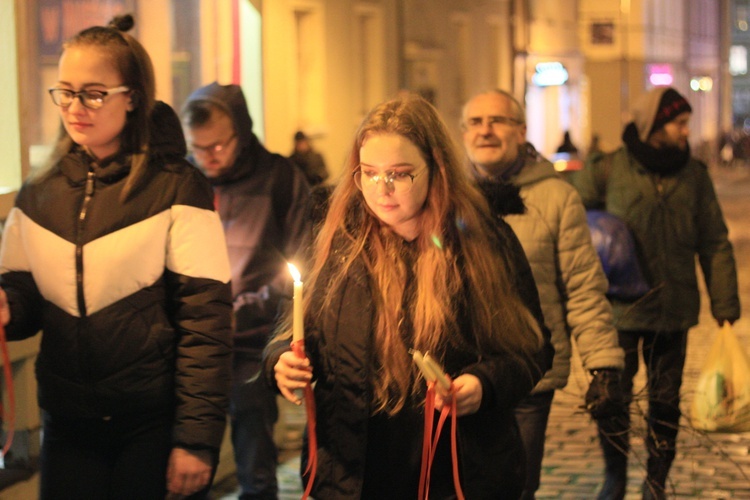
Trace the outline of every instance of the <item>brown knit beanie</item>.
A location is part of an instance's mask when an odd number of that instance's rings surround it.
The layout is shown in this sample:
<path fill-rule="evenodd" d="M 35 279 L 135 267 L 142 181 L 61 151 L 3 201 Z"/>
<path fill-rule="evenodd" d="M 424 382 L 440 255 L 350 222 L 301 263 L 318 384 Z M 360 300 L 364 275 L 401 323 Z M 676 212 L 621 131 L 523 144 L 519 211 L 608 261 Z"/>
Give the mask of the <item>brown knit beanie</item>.
<path fill-rule="evenodd" d="M 644 95 L 638 100 L 633 110 L 633 120 L 637 129 L 639 138 L 642 142 L 646 143 L 650 135 L 674 119 L 679 115 L 685 112 L 691 112 L 692 108 L 686 99 L 674 89 L 670 87 L 656 87 Z"/>

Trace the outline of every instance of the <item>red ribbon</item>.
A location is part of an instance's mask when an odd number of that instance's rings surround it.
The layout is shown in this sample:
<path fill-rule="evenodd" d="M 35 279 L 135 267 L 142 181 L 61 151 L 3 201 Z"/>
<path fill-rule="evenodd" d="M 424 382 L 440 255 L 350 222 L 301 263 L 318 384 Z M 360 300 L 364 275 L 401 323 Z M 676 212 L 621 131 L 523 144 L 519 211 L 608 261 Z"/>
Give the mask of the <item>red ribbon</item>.
<path fill-rule="evenodd" d="M 433 430 L 435 406 L 434 402 L 435 392 L 435 382 L 428 382 L 425 404 L 424 431 L 422 457 L 418 499 L 423 500 L 428 500 L 431 469 L 441 432 L 447 418 L 451 417 L 451 455 L 454 486 L 458 500 L 465 499 L 460 483 L 457 447 L 457 420 L 456 415 L 457 411 L 455 397 L 451 397 L 451 403 L 443 407 L 433 436 Z M 451 387 L 451 394 L 454 388 Z"/>
<path fill-rule="evenodd" d="M 310 382 L 308 382 L 304 389 L 304 395 L 307 419 L 308 441 L 308 464 L 303 474 L 308 475 L 308 482 L 301 498 L 304 500 L 309 497 L 315 478 L 317 467 L 317 447 L 316 424 L 316 417 L 314 395 Z M 304 340 L 298 340 L 291 343 L 292 349 L 296 356 L 303 359 L 306 357 L 304 350 Z"/>
<path fill-rule="evenodd" d="M 13 440 L 15 425 L 15 400 L 12 376 L 12 368 L 9 355 L 5 330 L 4 326 L 0 322 L 0 347 L 2 351 L 4 375 L 8 397 L 10 411 L 7 419 L 8 433 L 6 442 L 2 449 L 2 457 L 5 457 L 11 446 Z M 0 399 L 0 418 L 5 418 L 4 409 Z"/>

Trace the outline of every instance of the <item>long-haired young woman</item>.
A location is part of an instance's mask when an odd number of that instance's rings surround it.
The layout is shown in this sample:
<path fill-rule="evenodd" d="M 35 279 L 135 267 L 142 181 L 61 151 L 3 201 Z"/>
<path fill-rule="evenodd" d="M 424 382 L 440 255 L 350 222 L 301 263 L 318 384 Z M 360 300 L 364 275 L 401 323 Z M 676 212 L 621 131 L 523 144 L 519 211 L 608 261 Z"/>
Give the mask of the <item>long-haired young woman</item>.
<path fill-rule="evenodd" d="M 405 97 L 380 104 L 367 115 L 356 133 L 343 177 L 334 190 L 314 248 L 314 262 L 305 283 L 305 359 L 289 351 L 288 328 L 266 348 L 266 376 L 289 401 L 299 401 L 294 391 L 315 380 L 318 462 L 312 494 L 315 498 L 418 498 L 424 430 L 425 382 L 413 361 L 411 349 L 427 352 L 439 362 L 453 381 L 453 392 L 441 391 L 433 398 L 437 409 L 456 401 L 460 484 L 467 499 L 517 498 L 523 485 L 523 463 L 520 438 L 511 409 L 530 392 L 551 361 L 548 335 L 543 334 L 537 291 L 521 246 L 507 225 L 491 215 L 485 200 L 466 176 L 446 128 L 432 105 L 418 97 Z M 431 468 L 430 498 L 455 498 L 449 432 L 442 433 Z"/>

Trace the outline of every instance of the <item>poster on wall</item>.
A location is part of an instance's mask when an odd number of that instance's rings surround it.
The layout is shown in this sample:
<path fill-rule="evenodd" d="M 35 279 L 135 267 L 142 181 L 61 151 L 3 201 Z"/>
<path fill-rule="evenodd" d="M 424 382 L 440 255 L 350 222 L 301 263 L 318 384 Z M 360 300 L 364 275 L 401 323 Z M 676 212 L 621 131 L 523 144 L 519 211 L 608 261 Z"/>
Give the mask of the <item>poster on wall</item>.
<path fill-rule="evenodd" d="M 612 45 L 614 42 L 614 23 L 609 21 L 605 22 L 593 22 L 591 25 L 591 44 L 596 45 Z"/>
<path fill-rule="evenodd" d="M 59 56 L 62 48 L 62 43 L 80 31 L 89 27 L 99 25 L 106 25 L 114 16 L 129 13 L 135 14 L 135 0 L 38 0 L 39 12 L 39 46 L 40 56 L 44 59 L 56 60 Z"/>

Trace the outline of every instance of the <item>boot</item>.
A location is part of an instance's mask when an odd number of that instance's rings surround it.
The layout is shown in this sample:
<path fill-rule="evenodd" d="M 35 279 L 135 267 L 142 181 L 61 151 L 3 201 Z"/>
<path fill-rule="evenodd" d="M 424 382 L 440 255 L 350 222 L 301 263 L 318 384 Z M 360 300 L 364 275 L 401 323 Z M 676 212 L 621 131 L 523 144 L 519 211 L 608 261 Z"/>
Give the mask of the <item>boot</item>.
<path fill-rule="evenodd" d="M 605 461 L 605 478 L 603 486 L 596 500 L 623 500 L 627 489 L 627 469 L 629 442 L 627 430 L 622 430 L 621 425 L 611 419 L 607 422 L 603 420 L 598 422 L 600 443 Z"/>
<path fill-rule="evenodd" d="M 676 455 L 676 426 L 666 425 L 660 421 L 650 422 L 648 435 L 646 441 L 646 447 L 648 452 L 647 469 L 647 475 L 642 488 L 643 500 L 659 500 L 666 499 L 666 485 L 669 472 Z"/>
<path fill-rule="evenodd" d="M 673 459 L 673 454 L 668 453 L 660 455 L 650 455 L 647 462 L 647 475 L 642 487 L 642 500 L 666 500 L 666 483 L 668 475 Z"/>
<path fill-rule="evenodd" d="M 623 500 L 627 489 L 627 456 L 618 451 L 618 455 L 607 458 L 605 457 L 606 462 L 605 471 L 605 478 L 603 486 L 597 497 L 597 500 Z"/>
<path fill-rule="evenodd" d="M 664 487 L 656 482 L 652 481 L 647 478 L 644 482 L 642 488 L 642 500 L 666 500 L 666 493 Z"/>

